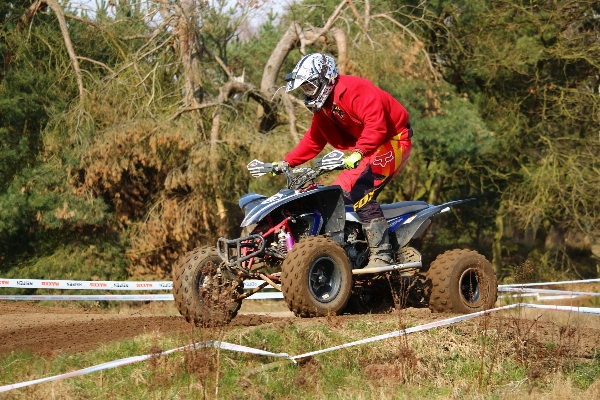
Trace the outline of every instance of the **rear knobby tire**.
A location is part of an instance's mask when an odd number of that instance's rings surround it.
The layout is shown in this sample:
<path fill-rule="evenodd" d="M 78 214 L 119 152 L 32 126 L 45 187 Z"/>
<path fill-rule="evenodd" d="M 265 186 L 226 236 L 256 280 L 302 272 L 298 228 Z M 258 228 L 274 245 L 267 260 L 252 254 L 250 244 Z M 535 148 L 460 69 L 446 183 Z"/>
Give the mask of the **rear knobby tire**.
<path fill-rule="evenodd" d="M 352 290 L 352 272 L 350 263 L 345 252 L 339 245 L 329 238 L 320 236 L 306 238 L 295 244 L 287 256 L 282 265 L 281 281 L 284 298 L 290 310 L 298 316 L 307 317 L 323 316 L 341 313 L 348 301 Z"/>
<path fill-rule="evenodd" d="M 183 308 L 181 308 L 183 304 L 183 291 L 180 284 L 176 290 L 175 286 L 175 282 L 178 282 L 180 279 L 181 271 L 184 265 L 188 260 L 191 256 L 195 255 L 203 249 L 197 248 L 192 251 L 187 253 L 184 255 L 179 257 L 178 261 L 172 266 L 172 278 L 173 284 L 172 291 L 174 298 L 175 304 L 179 311 L 181 315 L 185 317 Z"/>
<path fill-rule="evenodd" d="M 493 308 L 497 298 L 497 280 L 491 264 L 484 256 L 475 251 L 455 249 L 439 255 L 431 265 L 426 274 L 427 278 L 426 290 L 429 308 L 434 312 L 471 313 Z"/>
<path fill-rule="evenodd" d="M 230 322 L 236 315 L 241 305 L 241 300 L 235 300 L 243 291 L 243 282 L 237 279 L 219 266 L 222 261 L 214 247 L 196 248 L 179 259 L 178 263 L 173 268 L 173 293 L 176 305 L 180 313 L 188 322 L 205 327 L 221 326 Z"/>

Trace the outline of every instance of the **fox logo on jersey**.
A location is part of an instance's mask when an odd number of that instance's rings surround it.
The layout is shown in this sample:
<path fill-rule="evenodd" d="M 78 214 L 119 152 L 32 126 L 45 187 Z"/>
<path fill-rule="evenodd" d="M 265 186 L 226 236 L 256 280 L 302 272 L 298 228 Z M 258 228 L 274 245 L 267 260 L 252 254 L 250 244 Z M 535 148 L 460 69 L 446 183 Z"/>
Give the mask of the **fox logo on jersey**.
<path fill-rule="evenodd" d="M 394 156 L 392 151 L 389 151 L 389 152 L 379 155 L 375 157 L 372 163 L 374 165 L 381 166 L 382 168 L 386 166 L 389 163 L 394 160 Z"/>
<path fill-rule="evenodd" d="M 336 115 L 342 120 L 344 120 L 344 112 L 334 101 L 331 112 Z"/>

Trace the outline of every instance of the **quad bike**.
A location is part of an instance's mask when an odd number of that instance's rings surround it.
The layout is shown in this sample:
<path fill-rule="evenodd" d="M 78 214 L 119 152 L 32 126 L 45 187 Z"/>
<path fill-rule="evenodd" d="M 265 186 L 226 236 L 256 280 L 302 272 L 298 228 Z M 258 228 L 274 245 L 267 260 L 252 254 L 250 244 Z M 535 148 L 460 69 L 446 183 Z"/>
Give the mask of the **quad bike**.
<path fill-rule="evenodd" d="M 490 262 L 476 251 L 458 249 L 444 252 L 425 271 L 419 251 L 407 245 L 410 241 L 420 237 L 428 227 L 433 216 L 448 211 L 449 207 L 475 199 L 458 200 L 435 206 L 422 201 L 409 201 L 381 205 L 389 230 L 395 261 L 393 265 L 365 269 L 370 255 L 360 219 L 351 207 L 345 207 L 340 186 L 320 186 L 315 179 L 333 170 L 343 169 L 343 152 L 333 151 L 317 161 L 315 168 L 297 168 L 280 171 L 287 176 L 287 187 L 271 197 L 250 193 L 240 197 L 239 206 L 246 211 L 241 227 L 253 227 L 250 234 L 236 239 L 219 238 L 216 247 L 197 248 L 183 256 L 173 268 L 173 293 L 179 311 L 188 321 L 201 325 L 219 325 L 229 322 L 237 313 L 244 299 L 268 286 L 281 292 L 290 310 L 302 317 L 323 316 L 347 311 L 362 312 L 380 312 L 392 306 L 428 307 L 435 312 L 469 313 L 493 307 L 497 297 L 497 281 Z M 255 178 L 274 171 L 272 164 L 253 160 L 247 167 Z M 264 282 L 250 291 L 244 292 L 244 280 L 259 279 Z"/>

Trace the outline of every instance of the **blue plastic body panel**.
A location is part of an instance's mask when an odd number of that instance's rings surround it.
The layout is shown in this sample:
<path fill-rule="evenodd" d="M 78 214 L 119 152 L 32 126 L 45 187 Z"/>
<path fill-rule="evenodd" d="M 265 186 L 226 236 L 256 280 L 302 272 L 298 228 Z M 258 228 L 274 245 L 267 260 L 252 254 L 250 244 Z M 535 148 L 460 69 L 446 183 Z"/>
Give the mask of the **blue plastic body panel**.
<path fill-rule="evenodd" d="M 341 199 L 341 188 L 338 186 L 317 187 L 316 189 L 304 192 L 295 191 L 290 189 L 283 189 L 274 195 L 268 198 L 253 193 L 242 196 L 240 200 L 240 206 L 244 207 L 242 203 L 246 206 L 245 217 L 241 224 L 242 227 L 257 223 L 278 207 L 287 203 L 293 201 L 311 196 L 317 196 L 321 194 L 336 195 Z M 342 209 L 343 212 L 343 204 Z"/>

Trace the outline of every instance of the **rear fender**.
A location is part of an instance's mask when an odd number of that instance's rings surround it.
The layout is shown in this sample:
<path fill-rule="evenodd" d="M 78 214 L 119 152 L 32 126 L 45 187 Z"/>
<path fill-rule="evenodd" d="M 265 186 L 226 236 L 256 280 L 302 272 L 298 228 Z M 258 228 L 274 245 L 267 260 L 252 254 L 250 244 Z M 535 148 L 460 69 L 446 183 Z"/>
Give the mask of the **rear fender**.
<path fill-rule="evenodd" d="M 402 248 L 412 239 L 420 236 L 430 223 L 430 218 L 442 212 L 446 211 L 445 209 L 455 205 L 475 200 L 477 200 L 473 198 L 470 199 L 458 200 L 445 203 L 440 205 L 427 208 L 415 214 L 408 218 L 393 231 L 396 241 L 393 247 Z"/>

